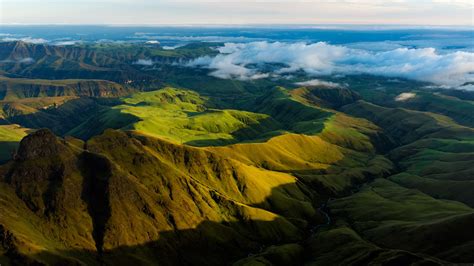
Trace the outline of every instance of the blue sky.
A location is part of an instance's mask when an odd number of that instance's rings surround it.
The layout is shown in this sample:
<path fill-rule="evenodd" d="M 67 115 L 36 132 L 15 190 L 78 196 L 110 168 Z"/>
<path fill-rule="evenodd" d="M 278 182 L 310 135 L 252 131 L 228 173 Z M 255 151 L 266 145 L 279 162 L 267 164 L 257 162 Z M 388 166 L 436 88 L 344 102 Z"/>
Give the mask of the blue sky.
<path fill-rule="evenodd" d="M 257 0 L 244 0 L 240 1 L 218 0 L 211 1 L 199 0 L 103 0 L 0 0 L 0 23 L 5 24 L 136 24 L 143 25 L 147 24 L 156 25 L 171 24 L 175 25 L 200 24 L 384 24 L 407 25 L 460 25 L 469 26 L 474 24 L 474 1 L 468 0 L 357 0 Z"/>

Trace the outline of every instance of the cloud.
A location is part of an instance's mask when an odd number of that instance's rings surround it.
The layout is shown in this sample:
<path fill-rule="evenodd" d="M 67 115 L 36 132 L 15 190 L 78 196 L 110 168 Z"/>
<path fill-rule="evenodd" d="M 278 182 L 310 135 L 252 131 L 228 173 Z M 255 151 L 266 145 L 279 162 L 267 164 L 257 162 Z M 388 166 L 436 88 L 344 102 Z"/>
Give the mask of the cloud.
<path fill-rule="evenodd" d="M 153 61 L 150 59 L 138 59 L 137 61 L 132 64 L 134 64 L 138 65 L 149 66 L 153 65 Z"/>
<path fill-rule="evenodd" d="M 33 58 L 29 57 L 25 58 L 21 58 L 11 59 L 1 60 L 0 63 L 13 63 L 30 64 L 35 62 L 35 60 Z"/>
<path fill-rule="evenodd" d="M 20 38 L 16 37 L 4 37 L 6 38 L 2 38 L 1 41 L 5 42 L 22 41 L 27 43 L 38 44 L 42 44 L 47 43 L 49 42 L 45 39 L 41 38 L 23 37 Z"/>
<path fill-rule="evenodd" d="M 160 42 L 156 40 L 150 40 L 145 42 L 147 44 L 160 44 Z"/>
<path fill-rule="evenodd" d="M 422 48 L 418 49 L 398 48 L 386 51 L 377 51 L 352 48 L 320 42 L 309 44 L 301 42 L 293 43 L 271 42 L 253 42 L 249 43 L 228 43 L 216 49 L 221 53 L 214 57 L 202 57 L 189 62 L 187 66 L 206 68 L 212 69 L 211 75 L 221 78 L 254 79 L 268 76 L 270 74 L 287 74 L 302 71 L 311 76 L 318 76 L 340 74 L 369 74 L 390 77 L 398 77 L 454 86 L 460 85 L 467 82 L 474 81 L 474 52 L 459 51 L 438 53 L 435 48 Z M 273 65 L 277 68 L 270 73 L 262 66 Z"/>
<path fill-rule="evenodd" d="M 340 87 L 342 86 L 338 83 L 330 82 L 317 79 L 313 79 L 307 81 L 301 82 L 294 83 L 297 85 L 300 86 L 321 86 L 325 87 L 334 88 Z"/>
<path fill-rule="evenodd" d="M 416 94 L 414 93 L 403 93 L 399 94 L 399 95 L 395 97 L 395 101 L 406 101 L 415 97 L 416 97 Z"/>
<path fill-rule="evenodd" d="M 169 35 L 158 35 L 151 33 L 135 33 L 134 36 L 130 37 L 132 39 L 137 39 L 152 40 L 163 41 L 186 42 L 208 42 L 213 43 L 215 42 L 219 43 L 224 42 L 241 42 L 262 41 L 266 39 L 262 38 L 255 38 L 240 36 L 215 36 L 211 35 L 201 36 L 183 36 L 175 35 L 177 36 Z"/>
<path fill-rule="evenodd" d="M 35 62 L 35 60 L 33 58 L 29 57 L 27 58 L 23 58 L 18 60 L 19 63 L 30 64 Z"/>
<path fill-rule="evenodd" d="M 53 43 L 53 45 L 62 46 L 66 46 L 78 44 L 83 42 L 82 41 L 76 40 L 66 40 L 64 41 L 57 41 Z"/>
<path fill-rule="evenodd" d="M 461 86 L 455 88 L 459 90 L 472 91 L 474 92 L 474 84 L 468 84 Z"/>
<path fill-rule="evenodd" d="M 178 45 L 170 46 L 163 46 L 162 49 L 167 50 L 173 50 L 177 48 L 185 46 L 187 44 L 176 44 Z"/>
<path fill-rule="evenodd" d="M 264 78 L 269 77 L 269 73 L 258 73 L 256 69 L 251 69 L 246 67 L 239 64 L 233 64 L 233 55 L 219 55 L 214 58 L 208 56 L 199 58 L 188 63 L 186 65 L 190 67 L 205 67 L 214 70 L 209 74 L 212 76 L 223 79 L 251 80 Z"/>

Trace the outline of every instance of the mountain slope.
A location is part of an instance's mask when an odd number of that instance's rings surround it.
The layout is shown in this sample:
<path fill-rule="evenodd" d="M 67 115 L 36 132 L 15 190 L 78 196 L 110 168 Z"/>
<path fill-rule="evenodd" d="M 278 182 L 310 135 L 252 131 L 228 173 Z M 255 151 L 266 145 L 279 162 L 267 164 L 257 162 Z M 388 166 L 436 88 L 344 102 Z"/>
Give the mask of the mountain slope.
<path fill-rule="evenodd" d="M 1 167 L 2 211 L 5 215 L 1 217 L 2 232 L 9 240 L 3 243 L 4 248 L 2 260 L 9 262 L 33 260 L 48 263 L 67 262 L 98 263 L 95 258 L 97 251 L 105 261 L 153 260 L 167 253 L 167 260 L 161 260 L 165 265 L 181 259 L 176 252 L 180 250 L 190 250 L 185 260 L 200 264 L 217 264 L 241 256 L 267 242 L 274 243 L 294 242 L 301 238 L 307 221 L 318 218 L 312 204 L 313 194 L 293 177 L 285 174 L 262 170 L 230 160 L 204 150 L 186 147 L 143 136 L 110 131 L 86 143 L 88 152 L 66 141 L 58 139 L 48 131 L 39 130 L 22 141 L 15 160 Z M 200 240 L 210 246 L 201 252 L 221 249 L 233 252 L 192 255 L 199 246 Z M 133 246 L 144 246 L 135 251 Z M 229 241 L 231 236 L 236 242 Z"/>

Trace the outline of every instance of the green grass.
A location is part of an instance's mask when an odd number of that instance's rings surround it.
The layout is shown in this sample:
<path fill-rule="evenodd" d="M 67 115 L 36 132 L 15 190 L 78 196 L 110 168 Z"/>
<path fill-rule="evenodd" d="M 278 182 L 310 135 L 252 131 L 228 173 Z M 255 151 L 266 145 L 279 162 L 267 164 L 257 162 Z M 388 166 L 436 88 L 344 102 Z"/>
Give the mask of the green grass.
<path fill-rule="evenodd" d="M 243 111 L 212 108 L 213 104 L 206 97 L 202 97 L 195 92 L 170 88 L 166 88 L 158 91 L 138 93 L 123 99 L 123 104 L 118 105 L 70 131 L 69 134 L 81 137 L 93 125 L 103 128 L 120 128 L 137 131 L 149 135 L 163 138 L 179 143 L 186 143 L 198 146 L 219 145 L 260 138 L 264 135 L 279 128 L 279 124 L 267 115 Z"/>
<path fill-rule="evenodd" d="M 361 191 L 348 197 L 335 200 L 330 203 L 331 213 L 337 217 L 343 217 L 348 221 L 352 221 L 350 226 L 364 238 L 380 246 L 426 254 L 450 261 L 461 262 L 466 262 L 472 259 L 472 256 L 465 256 L 468 246 L 462 247 L 457 246 L 470 240 L 474 236 L 470 231 L 470 222 L 474 217 L 474 210 L 466 205 L 459 202 L 435 199 L 417 190 L 408 189 L 384 179 L 377 179 L 372 183 L 363 187 Z"/>
<path fill-rule="evenodd" d="M 180 145 L 138 134 L 110 130 L 87 141 L 87 151 L 56 138 L 46 131 L 40 131 L 27 139 L 22 149 L 28 155 L 28 159 L 0 166 L 0 203 L 2 231 L 15 237 L 13 243 L 8 242 L 0 248 L 0 260 L 8 248 L 45 264 L 71 263 L 98 264 L 93 258 L 96 253 L 94 243 L 99 222 L 103 224 L 104 255 L 101 259 L 114 261 L 153 261 L 157 258 L 169 265 L 179 260 L 172 252 L 179 250 L 186 254 L 186 261 L 199 261 L 200 266 L 211 259 L 213 265 L 229 264 L 231 258 L 241 258 L 264 243 L 287 243 L 300 241 L 306 221 L 317 213 L 312 204 L 312 193 L 292 175 L 270 171 L 243 164 L 202 148 Z M 267 251 L 283 255 L 295 249 L 288 246 Z M 209 251 L 209 247 L 226 250 L 221 257 Z M 4 178 L 7 173 L 11 183 L 6 184 Z"/>

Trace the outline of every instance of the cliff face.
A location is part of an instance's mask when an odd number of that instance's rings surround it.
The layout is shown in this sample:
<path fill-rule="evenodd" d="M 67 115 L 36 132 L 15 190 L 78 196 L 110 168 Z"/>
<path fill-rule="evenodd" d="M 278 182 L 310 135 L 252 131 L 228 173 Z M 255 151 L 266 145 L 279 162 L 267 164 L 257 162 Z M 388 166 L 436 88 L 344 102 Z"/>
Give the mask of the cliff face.
<path fill-rule="evenodd" d="M 63 97 L 67 96 L 82 97 L 118 97 L 127 95 L 138 90 L 114 82 L 103 80 L 67 80 L 55 80 L 33 79 L 15 79 L 3 77 L 0 77 L 0 101 L 18 101 L 18 99 L 48 97 Z"/>
<path fill-rule="evenodd" d="M 5 215 L 0 217 L 3 235 L 3 258 L 11 263 L 17 260 L 31 260 L 48 264 L 64 261 L 89 264 L 104 261 L 159 261 L 165 264 L 183 263 L 204 264 L 222 264 L 257 250 L 267 243 L 285 243 L 300 241 L 307 222 L 319 218 L 312 205 L 313 194 L 290 175 L 263 170 L 228 159 L 206 150 L 173 144 L 140 135 L 132 135 L 117 131 L 109 131 L 88 141 L 83 149 L 73 141 L 67 141 L 57 138 L 49 130 L 40 130 L 22 140 L 15 160 L 0 168 L 2 194 L 0 208 Z"/>

